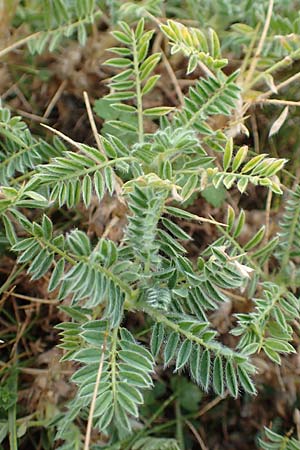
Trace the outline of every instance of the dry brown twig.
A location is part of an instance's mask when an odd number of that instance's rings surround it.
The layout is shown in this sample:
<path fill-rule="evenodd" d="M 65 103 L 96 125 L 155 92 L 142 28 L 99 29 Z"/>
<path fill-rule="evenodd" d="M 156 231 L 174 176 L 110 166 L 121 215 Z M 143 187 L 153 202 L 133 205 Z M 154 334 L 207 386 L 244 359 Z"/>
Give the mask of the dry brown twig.
<path fill-rule="evenodd" d="M 66 86 L 67 82 L 65 79 L 60 85 L 56 91 L 54 95 L 50 101 L 43 116 L 43 118 L 48 118 L 57 102 L 61 96 Z"/>
<path fill-rule="evenodd" d="M 207 446 L 205 444 L 200 434 L 193 425 L 190 421 L 186 420 L 185 422 L 188 426 L 194 435 L 200 446 L 201 450 L 209 450 Z"/>
<path fill-rule="evenodd" d="M 177 78 L 174 73 L 174 71 L 165 54 L 161 48 L 160 50 L 162 55 L 162 59 L 166 69 L 169 75 L 173 85 L 179 101 L 182 106 L 184 103 L 184 97 L 178 82 Z"/>
<path fill-rule="evenodd" d="M 215 407 L 215 406 L 226 398 L 228 394 L 228 391 L 226 391 L 222 397 L 220 396 L 217 397 L 203 407 L 198 413 L 196 417 L 200 417 L 207 413 L 208 411 Z"/>
<path fill-rule="evenodd" d="M 99 133 L 98 133 L 94 118 L 89 99 L 88 95 L 86 91 L 84 91 L 83 94 L 89 120 L 90 124 L 96 143 L 99 150 L 105 157 L 107 159 L 105 151 L 103 147 L 102 141 L 101 141 Z"/>
<path fill-rule="evenodd" d="M 7 291 L 5 291 L 4 294 L 7 294 L 13 297 L 18 298 L 32 302 L 49 304 L 53 304 L 58 303 L 58 300 L 56 299 L 45 299 L 33 297 L 25 295 Z"/>
<path fill-rule="evenodd" d="M 73 140 L 69 137 L 64 134 L 58 130 L 55 129 L 45 124 L 41 123 L 40 125 L 45 128 L 52 132 L 67 142 L 75 147 L 79 150 L 83 150 L 82 149 L 79 143 Z"/>
<path fill-rule="evenodd" d="M 259 43 L 254 56 L 251 62 L 251 63 L 246 79 L 246 84 L 248 84 L 251 80 L 257 66 L 257 64 L 263 48 L 267 34 L 270 24 L 273 10 L 274 2 L 274 0 L 269 0 L 269 4 L 268 8 L 267 15 L 262 33 Z"/>
<path fill-rule="evenodd" d="M 300 72 L 299 72 L 294 75 L 290 77 L 286 80 L 276 85 L 274 90 L 271 90 L 271 89 L 260 95 L 257 100 L 258 101 L 266 99 L 271 95 L 275 93 L 279 93 L 277 92 L 285 87 L 286 87 L 291 83 L 298 80 L 300 77 Z"/>
<path fill-rule="evenodd" d="M 293 101 L 281 99 L 270 99 L 260 98 L 260 97 L 254 101 L 254 103 L 265 104 L 283 105 L 292 106 L 300 106 L 300 101 Z"/>

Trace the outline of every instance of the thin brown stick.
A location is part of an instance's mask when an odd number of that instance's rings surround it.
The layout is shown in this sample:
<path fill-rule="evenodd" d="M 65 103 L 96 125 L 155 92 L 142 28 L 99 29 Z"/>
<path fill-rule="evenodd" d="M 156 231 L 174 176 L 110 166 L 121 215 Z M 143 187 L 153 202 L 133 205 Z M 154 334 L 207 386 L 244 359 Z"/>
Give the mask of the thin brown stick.
<path fill-rule="evenodd" d="M 14 309 L 17 325 L 17 327 L 15 339 L 10 354 L 10 358 L 14 361 L 16 361 L 17 357 L 17 349 L 20 341 L 21 339 L 24 345 L 26 349 L 26 345 L 24 337 L 24 333 L 30 319 L 28 315 L 23 322 L 21 321 L 17 305 L 15 299 L 14 300 L 13 298 L 12 303 Z"/>
<path fill-rule="evenodd" d="M 56 299 L 52 299 L 46 300 L 48 299 L 37 298 L 25 295 L 7 291 L 5 291 L 4 294 L 8 294 L 8 295 L 13 297 L 23 299 L 32 302 L 42 303 L 49 304 L 53 304 L 58 303 L 58 300 Z"/>
<path fill-rule="evenodd" d="M 43 116 L 43 118 L 48 118 L 52 111 L 52 110 L 56 104 L 60 97 L 67 83 L 67 82 L 65 79 L 60 85 L 49 103 Z"/>
<path fill-rule="evenodd" d="M 73 140 L 61 132 L 45 124 L 41 123 L 40 124 L 40 125 L 57 135 L 75 147 L 80 150 L 82 150 L 82 149 L 79 143 Z"/>
<path fill-rule="evenodd" d="M 293 416 L 294 421 L 296 425 L 297 433 L 297 437 L 299 441 L 300 438 L 300 413 L 299 409 L 295 408 Z"/>
<path fill-rule="evenodd" d="M 260 40 L 254 56 L 251 63 L 246 79 L 246 85 L 251 80 L 256 68 L 260 54 L 261 54 L 263 47 L 267 34 L 269 28 L 273 10 L 274 2 L 274 0 L 269 0 L 269 4 L 267 14 L 266 20 L 264 26 Z"/>
<path fill-rule="evenodd" d="M 286 393 L 287 391 L 286 387 L 285 386 L 283 378 L 279 367 L 276 364 L 275 369 L 276 373 L 278 381 L 279 381 L 279 384 L 283 393 Z"/>
<path fill-rule="evenodd" d="M 49 369 L 43 369 L 33 368 L 21 367 L 19 368 L 20 372 L 33 375 L 40 375 L 49 373 Z M 72 370 L 63 370 L 59 372 L 62 375 L 71 375 L 75 372 Z"/>
<path fill-rule="evenodd" d="M 5 48 L 0 51 L 0 58 L 4 56 L 14 50 L 22 46 L 31 40 L 39 36 L 41 32 L 37 32 L 35 33 L 30 35 L 12 44 Z"/>
<path fill-rule="evenodd" d="M 160 49 L 162 55 L 162 59 L 168 73 L 168 75 L 169 75 L 176 92 L 179 101 L 182 106 L 184 103 L 184 97 L 180 87 L 177 79 L 174 73 L 173 69 L 166 56 L 164 52 Z"/>
<path fill-rule="evenodd" d="M 84 91 L 83 94 L 86 108 L 89 120 L 91 127 L 97 146 L 100 151 L 105 157 L 107 159 L 106 155 L 102 142 L 98 133 L 90 103 L 88 95 L 86 91 Z"/>
<path fill-rule="evenodd" d="M 25 74 L 23 74 L 18 80 L 18 81 L 10 86 L 1 96 L 2 100 L 5 100 L 11 93 L 15 92 L 15 90 L 16 86 L 24 80 L 25 76 Z"/>
<path fill-rule="evenodd" d="M 186 86 L 188 87 L 196 85 L 196 83 L 199 81 L 196 79 L 177 79 L 179 86 L 186 87 Z"/>
<path fill-rule="evenodd" d="M 84 450 L 89 450 L 90 446 L 90 443 L 92 427 L 94 413 L 97 396 L 99 386 L 101 378 L 103 367 L 105 355 L 107 334 L 105 334 L 104 338 L 104 342 L 102 346 L 102 351 L 99 363 L 95 387 L 93 393 L 93 395 L 89 412 L 89 414 L 87 426 L 85 437 Z"/>
<path fill-rule="evenodd" d="M 88 95 L 86 91 L 84 91 L 83 94 L 89 120 L 91 127 L 97 146 L 99 150 L 104 156 L 107 161 L 107 156 L 104 148 L 102 142 L 100 134 L 98 133 L 90 103 Z M 120 177 L 119 177 L 115 174 L 114 173 L 115 187 L 115 191 L 117 196 L 122 203 L 124 203 L 124 200 L 121 194 L 121 193 L 122 188 L 121 187 L 123 183 Z"/>
<path fill-rule="evenodd" d="M 262 24 L 258 23 L 254 31 L 254 33 L 250 43 L 243 59 L 240 69 L 239 77 L 242 81 L 244 77 L 244 75 L 248 66 L 249 60 L 251 57 L 257 38 L 261 25 Z"/>
<path fill-rule="evenodd" d="M 198 413 L 195 417 L 196 418 L 200 417 L 207 413 L 210 409 L 214 408 L 215 406 L 226 398 L 228 394 L 227 390 L 222 397 L 220 396 L 217 397 L 213 400 L 204 406 Z"/>
<path fill-rule="evenodd" d="M 3 291 L 3 294 L 0 301 L 0 305 L 1 307 L 13 292 L 15 288 L 15 286 L 12 286 L 10 290 L 8 291 Z"/>
<path fill-rule="evenodd" d="M 28 111 L 32 111 L 32 107 L 31 105 L 26 98 L 22 91 L 17 84 L 16 86 L 15 84 L 14 92 L 15 90 L 15 93 L 20 100 L 24 106 Z"/>
<path fill-rule="evenodd" d="M 275 86 L 277 92 L 287 86 L 291 83 L 299 79 L 300 77 L 300 72 L 297 73 L 286 80 L 282 82 Z M 268 97 L 273 94 L 274 94 L 274 91 L 270 89 L 271 90 L 269 90 L 258 97 L 260 98 L 256 99 L 259 101 Z"/>
<path fill-rule="evenodd" d="M 254 102 L 256 103 L 280 105 L 296 106 L 300 106 L 300 101 L 295 101 L 276 99 L 263 99 L 259 98 Z"/>
<path fill-rule="evenodd" d="M 26 111 L 24 111 L 20 109 L 16 109 L 16 112 L 22 116 L 27 118 L 36 122 L 40 122 L 45 123 L 49 122 L 49 120 L 43 117 L 36 114 L 30 113 Z"/>
<path fill-rule="evenodd" d="M 188 426 L 194 435 L 198 442 L 200 446 L 201 450 L 209 450 L 207 446 L 205 444 L 202 438 L 199 433 L 190 421 L 187 420 L 185 421 Z"/>
<path fill-rule="evenodd" d="M 114 216 L 108 224 L 105 229 L 101 237 L 104 238 L 106 238 L 109 234 L 112 228 L 118 223 L 120 217 Z"/>
<path fill-rule="evenodd" d="M 234 300 L 242 302 L 246 302 L 247 300 L 247 298 L 237 294 L 235 294 L 232 292 L 222 288 L 219 289 L 226 295 Z"/>
<path fill-rule="evenodd" d="M 286 80 L 280 83 L 276 86 L 276 90 L 278 91 L 287 86 L 291 83 L 299 79 L 300 77 L 300 72 L 297 73 Z"/>

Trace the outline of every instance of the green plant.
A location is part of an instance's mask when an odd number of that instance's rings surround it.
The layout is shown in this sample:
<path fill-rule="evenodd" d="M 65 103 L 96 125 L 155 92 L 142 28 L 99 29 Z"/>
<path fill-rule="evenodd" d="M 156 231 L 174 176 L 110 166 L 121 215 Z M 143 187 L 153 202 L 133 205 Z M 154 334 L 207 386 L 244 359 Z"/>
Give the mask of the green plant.
<path fill-rule="evenodd" d="M 291 216 L 291 209 L 299 197 L 298 189 L 291 195 L 279 235 L 270 240 L 263 226 L 242 245 L 240 238 L 247 218 L 243 210 L 237 213 L 229 206 L 226 223 L 193 214 L 181 207 L 208 187 L 230 189 L 234 187 L 242 195 L 250 185 L 264 187 L 276 194 L 283 194 L 278 174 L 286 162 L 284 158 L 274 158 L 264 153 L 253 156 L 246 146 L 233 145 L 231 116 L 240 109 L 242 92 L 237 83 L 238 71 L 227 76 L 223 70 L 227 61 L 222 58 L 217 34 L 211 31 L 208 35 L 170 20 L 160 28 L 169 39 L 173 53 L 182 52 L 188 57 L 187 71 L 192 74 L 198 66 L 206 73 L 189 89 L 181 108 L 159 105 L 147 108 L 144 101 L 160 79 L 155 70 L 161 56 L 160 52 L 151 53 L 151 40 L 155 31 L 145 29 L 144 19 L 140 19 L 134 30 L 125 21 L 112 33 L 118 43 L 109 50 L 117 56 L 107 60 L 106 65 L 116 71 L 108 81 L 109 93 L 105 98 L 111 109 L 131 115 L 136 122 L 125 120 L 119 115 L 106 123 L 121 134 L 96 135 L 98 146 L 94 148 L 57 133 L 74 149 L 70 149 L 57 137 L 52 144 L 34 137 L 20 118 L 11 116 L 7 107 L 0 110 L 0 132 L 4 137 L 1 154 L 1 188 L 0 211 L 7 248 L 18 255 L 17 263 L 25 265 L 32 281 L 49 276 L 48 292 L 57 291 L 58 300 L 65 301 L 60 308 L 71 320 L 57 325 L 61 338 L 62 360 L 75 361 L 76 369 L 70 380 L 77 385 L 77 392 L 63 417 L 56 418 L 52 425 L 57 428 L 57 439 L 65 440 L 60 449 L 89 447 L 92 426 L 106 436 L 111 449 L 130 438 L 138 428 L 137 423 L 144 390 L 152 388 L 156 361 L 173 368 L 174 372 L 189 371 L 193 380 L 205 391 L 212 391 L 221 396 L 228 392 L 235 399 L 241 391 L 254 395 L 257 391 L 252 379 L 257 371 L 250 356 L 263 350 L 267 357 L 280 364 L 280 355 L 295 352 L 292 342 L 293 322 L 300 319 L 300 308 L 290 282 L 290 272 L 298 235 L 299 215 Z M 127 207 L 127 225 L 120 243 L 104 237 L 91 241 L 84 229 L 74 229 L 63 235 L 49 216 L 63 207 L 71 210 L 82 202 L 87 209 L 94 198 L 100 203 L 105 196 L 117 196 Z M 240 339 L 235 349 L 223 344 L 211 323 L 209 313 L 228 300 L 232 289 L 247 293 L 254 303 L 253 311 L 236 315 L 237 325 L 231 332 Z M 202 251 L 195 262 L 188 258 L 188 242 L 192 239 L 180 224 L 181 220 L 212 224 L 220 236 Z M 177 449 L 179 444 L 172 439 L 141 436 L 133 445 L 133 449 Z M 127 329 L 125 321 L 129 314 L 143 315 L 146 325 L 147 343 L 140 343 L 135 330 Z M 273 252 L 277 255 L 277 267 L 270 273 L 262 268 L 270 259 Z M 83 444 L 78 418 L 87 421 L 87 430 Z M 225 126 L 212 127 L 211 118 L 226 117 Z M 156 131 L 149 131 L 149 122 L 156 125 Z M 122 141 L 123 134 L 131 136 L 129 140 Z M 34 209 L 33 216 L 28 216 L 28 208 Z"/>
<path fill-rule="evenodd" d="M 94 22 L 102 13 L 95 0 L 70 0 L 66 1 L 58 0 L 49 0 L 42 2 L 35 0 L 29 0 L 24 6 L 20 1 L 17 6 L 7 4 L 8 11 L 3 10 L 9 14 L 11 8 L 15 11 L 12 15 L 12 24 L 17 27 L 26 24 L 29 34 L 23 38 L 19 40 L 0 51 L 1 56 L 18 47 L 27 44 L 29 50 L 31 54 L 40 54 L 47 49 L 53 51 L 58 48 L 64 38 L 69 38 L 75 35 L 81 45 L 86 44 L 87 34 L 87 27 Z"/>
<path fill-rule="evenodd" d="M 265 440 L 259 439 L 259 444 L 261 449 L 269 450 L 273 449 L 276 450 L 298 450 L 300 443 L 300 441 L 292 437 L 288 436 L 283 436 L 266 427 L 265 428 Z"/>

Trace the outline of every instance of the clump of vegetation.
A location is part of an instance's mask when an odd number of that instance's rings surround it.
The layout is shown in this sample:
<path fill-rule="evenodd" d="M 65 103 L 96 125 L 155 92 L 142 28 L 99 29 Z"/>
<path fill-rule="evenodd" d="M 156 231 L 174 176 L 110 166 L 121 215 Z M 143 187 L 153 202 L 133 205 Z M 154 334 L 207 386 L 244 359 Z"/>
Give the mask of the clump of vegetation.
<path fill-rule="evenodd" d="M 155 1 L 130 2 L 82 0 L 6 2 L 4 18 L 16 34 L 27 33 L 0 49 L 8 82 L 22 71 L 27 74 L 16 96 L 26 105 L 35 100 L 28 81 L 51 88 L 52 100 L 39 109 L 23 114 L 8 87 L 0 108 L 1 250 L 5 267 L 0 306 L 3 318 L 0 400 L 0 441 L 5 448 L 82 449 L 164 449 L 207 448 L 196 420 L 220 402 L 258 402 L 267 397 L 268 371 L 277 375 L 271 389 L 283 390 L 284 382 L 278 368 L 296 362 L 300 311 L 298 295 L 300 218 L 297 155 L 297 117 L 288 109 L 299 106 L 292 87 L 299 76 L 297 69 L 300 18 L 292 2 L 219 2 L 203 1 L 203 17 L 192 17 L 197 2 Z M 298 449 L 300 437 L 278 434 L 281 424 L 268 408 L 258 428 L 247 438 L 248 448 Z M 76 136 L 82 117 L 74 125 L 60 124 L 58 103 L 69 82 L 92 132 L 82 125 L 80 140 Z M 45 372 L 39 365 L 46 364 L 48 396 L 35 399 L 27 377 Z M 92 93 L 94 113 L 91 106 L 89 87 L 96 73 L 104 83 L 103 95 Z M 101 68 L 88 51 L 89 45 L 99 53 L 98 33 L 102 33 Z M 63 46 L 70 46 L 69 67 L 63 66 Z M 21 301 L 49 307 L 48 313 L 41 307 L 33 313 Z M 299 427 L 296 388 L 294 394 L 294 421 Z M 257 209 L 259 219 L 251 223 L 247 209 Z M 31 408 L 23 406 L 24 392 L 30 392 Z M 227 448 L 242 448 L 241 441 L 229 441 Z M 214 400 L 200 410 L 200 403 L 210 395 Z M 282 93 L 293 95 L 292 100 L 271 97 Z M 210 448 L 219 448 L 213 437 L 207 436 Z M 57 89 L 58 67 L 65 68 Z M 276 229 L 272 228 L 272 217 L 281 221 Z M 20 63 L 19 47 L 25 50 Z M 43 124 L 25 123 L 37 119 Z M 212 416 L 209 431 L 215 427 Z M 103 49 L 111 55 L 103 58 Z"/>

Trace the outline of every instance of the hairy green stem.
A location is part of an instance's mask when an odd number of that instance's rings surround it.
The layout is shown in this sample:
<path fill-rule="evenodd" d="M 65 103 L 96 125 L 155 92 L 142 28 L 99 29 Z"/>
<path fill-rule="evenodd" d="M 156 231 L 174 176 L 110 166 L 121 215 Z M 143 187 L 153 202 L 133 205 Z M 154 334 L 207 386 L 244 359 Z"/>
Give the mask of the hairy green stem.
<path fill-rule="evenodd" d="M 134 443 L 138 441 L 141 438 L 148 432 L 146 431 L 167 407 L 167 406 L 173 402 L 177 395 L 176 393 L 172 395 L 161 404 L 161 405 L 150 418 L 145 422 L 145 426 L 138 432 L 135 434 L 128 444 L 124 449 L 125 450 L 131 450 Z"/>
<path fill-rule="evenodd" d="M 138 135 L 139 143 L 142 143 L 144 141 L 144 137 L 143 114 L 143 107 L 142 100 L 141 83 L 139 69 L 138 53 L 136 39 L 133 31 L 132 30 L 133 52 L 133 56 L 134 70 L 136 82 L 136 99 L 137 103 L 138 125 Z"/>
<path fill-rule="evenodd" d="M 300 212 L 300 202 L 298 202 L 298 206 L 294 212 L 292 224 L 289 228 L 288 240 L 285 244 L 285 248 L 283 256 L 281 261 L 280 268 L 280 273 L 284 272 L 285 271 L 290 259 L 290 255 L 295 236 L 296 229 L 299 222 Z"/>
<path fill-rule="evenodd" d="M 116 389 L 117 381 L 117 350 L 118 334 L 119 328 L 117 327 L 113 329 L 111 340 L 110 356 L 111 356 L 110 362 L 111 372 L 111 383 L 112 387 L 113 401 L 116 409 L 117 399 L 117 393 Z"/>
<path fill-rule="evenodd" d="M 166 317 L 165 314 L 143 303 L 140 308 L 147 313 L 154 321 L 159 322 L 165 325 L 169 328 L 174 331 L 178 334 L 183 336 L 187 339 L 213 352 L 213 353 L 222 355 L 223 357 L 227 359 L 233 356 L 237 353 L 233 350 L 226 347 L 226 351 L 222 353 L 222 345 L 219 344 L 219 342 L 206 342 L 202 339 L 196 335 L 188 331 L 183 329 L 176 323 Z"/>
<path fill-rule="evenodd" d="M 78 178 L 95 171 L 98 170 L 102 169 L 109 166 L 112 166 L 117 163 L 121 161 L 133 161 L 137 159 L 131 156 L 127 156 L 129 157 L 122 157 L 107 161 L 104 162 L 98 165 L 98 164 L 95 165 L 91 167 L 86 168 L 82 170 L 75 171 L 75 170 L 69 175 L 63 175 L 63 180 L 61 181 L 67 181 L 71 179 L 78 179 Z M 56 179 L 51 183 L 56 184 L 58 180 Z M 58 179 L 61 180 L 61 178 Z"/>
<path fill-rule="evenodd" d="M 265 279 L 267 278 L 262 268 L 260 268 L 257 264 L 251 257 L 247 252 L 246 254 L 242 246 L 228 233 L 225 228 L 217 225 L 217 229 L 226 237 L 235 248 L 239 251 L 240 255 L 244 255 L 245 258 L 251 265 L 259 274 L 259 275 Z"/>
<path fill-rule="evenodd" d="M 265 330 L 268 323 L 267 318 L 272 312 L 277 302 L 281 299 L 282 295 L 286 292 L 286 288 L 285 286 L 281 286 L 278 291 L 273 297 L 271 302 L 267 308 L 264 311 L 262 315 L 260 315 L 254 323 L 254 328 L 255 332 L 259 337 L 260 340 L 258 352 L 260 351 L 263 345 L 263 341 L 265 336 Z M 260 330 L 260 323 L 264 325 L 262 327 Z"/>
<path fill-rule="evenodd" d="M 226 84 L 226 80 L 214 93 L 210 98 L 208 98 L 206 102 L 200 107 L 198 111 L 194 113 L 190 119 L 184 124 L 184 129 L 190 129 L 201 117 L 206 110 L 207 109 L 208 109 L 210 105 L 215 103 L 216 99 L 220 98 L 223 92 L 224 87 Z"/>
<path fill-rule="evenodd" d="M 18 450 L 17 436 L 16 419 L 16 404 L 13 405 L 13 406 L 9 408 L 8 413 L 8 422 L 9 438 L 10 450 Z"/>
<path fill-rule="evenodd" d="M 162 195 L 160 201 L 161 199 L 160 205 L 157 209 L 157 212 L 155 218 L 155 223 L 153 229 L 154 230 L 157 232 L 157 225 L 163 213 L 167 196 L 167 192 L 166 191 L 165 195 Z M 152 249 L 148 249 L 147 255 L 147 259 L 145 265 L 144 271 L 145 275 L 149 275 L 150 273 L 151 267 L 152 253 Z"/>
<path fill-rule="evenodd" d="M 107 277 L 111 279 L 115 284 L 119 285 L 122 290 L 128 295 L 131 296 L 132 290 L 129 285 L 125 283 L 118 277 L 106 268 L 97 264 L 90 263 L 89 258 L 85 256 L 79 256 L 74 254 L 75 258 L 71 256 L 50 242 L 32 233 L 32 236 L 36 238 L 42 245 L 47 247 L 57 254 L 61 256 L 73 266 L 77 264 L 80 261 L 90 264 L 93 268 L 102 273 Z"/>
<path fill-rule="evenodd" d="M 183 450 L 185 449 L 184 441 L 183 426 L 182 414 L 181 412 L 180 401 L 177 399 L 175 402 L 175 406 L 176 424 L 176 438 L 180 446 L 180 449 Z"/>

